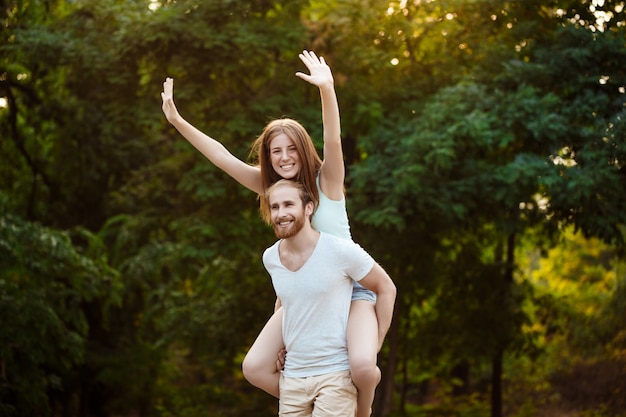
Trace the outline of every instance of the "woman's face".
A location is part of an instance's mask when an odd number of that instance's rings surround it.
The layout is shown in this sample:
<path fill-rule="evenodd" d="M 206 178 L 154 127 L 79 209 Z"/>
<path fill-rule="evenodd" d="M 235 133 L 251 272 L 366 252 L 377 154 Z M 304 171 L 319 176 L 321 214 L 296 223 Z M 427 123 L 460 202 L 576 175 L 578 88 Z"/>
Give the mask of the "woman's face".
<path fill-rule="evenodd" d="M 293 140 L 289 138 L 286 134 L 282 133 L 272 139 L 269 144 L 270 159 L 272 167 L 279 176 L 285 179 L 294 179 L 300 171 L 300 161 L 298 152 Z"/>

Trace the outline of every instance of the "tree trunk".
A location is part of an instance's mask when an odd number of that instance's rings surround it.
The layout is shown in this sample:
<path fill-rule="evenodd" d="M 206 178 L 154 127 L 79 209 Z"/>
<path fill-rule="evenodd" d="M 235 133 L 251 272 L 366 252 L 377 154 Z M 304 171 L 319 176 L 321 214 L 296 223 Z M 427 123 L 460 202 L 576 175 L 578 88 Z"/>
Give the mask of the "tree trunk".
<path fill-rule="evenodd" d="M 491 396 L 491 417 L 502 417 L 502 372 L 503 350 L 499 349 L 494 356 L 492 360 L 492 370 L 491 385 L 492 389 Z"/>
<path fill-rule="evenodd" d="M 502 406 L 502 379 L 504 348 L 504 341 L 499 341 L 500 346 L 497 349 L 492 360 L 492 373 L 491 384 L 492 388 L 491 399 L 491 417 L 502 417 L 503 413 Z M 503 304 L 504 309 L 508 305 L 508 301 L 511 295 L 511 287 L 513 284 L 515 241 L 515 232 L 511 232 L 507 237 L 506 254 L 506 261 L 504 267 L 504 276 L 505 284 L 502 296 Z"/>
<path fill-rule="evenodd" d="M 469 392 L 469 387 L 470 365 L 466 359 L 462 360 L 454 366 L 450 373 L 452 378 L 456 380 L 453 386 L 452 391 L 452 396 L 455 397 L 468 394 Z"/>

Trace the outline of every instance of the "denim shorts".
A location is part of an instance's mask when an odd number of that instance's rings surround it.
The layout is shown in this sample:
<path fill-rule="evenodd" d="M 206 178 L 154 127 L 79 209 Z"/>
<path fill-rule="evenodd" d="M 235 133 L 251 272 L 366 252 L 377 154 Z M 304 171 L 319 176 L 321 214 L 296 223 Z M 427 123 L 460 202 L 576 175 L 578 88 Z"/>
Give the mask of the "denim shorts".
<path fill-rule="evenodd" d="M 376 294 L 372 291 L 367 289 L 357 282 L 355 280 L 353 287 L 353 291 L 351 301 L 363 300 L 373 302 L 371 303 L 376 303 Z"/>

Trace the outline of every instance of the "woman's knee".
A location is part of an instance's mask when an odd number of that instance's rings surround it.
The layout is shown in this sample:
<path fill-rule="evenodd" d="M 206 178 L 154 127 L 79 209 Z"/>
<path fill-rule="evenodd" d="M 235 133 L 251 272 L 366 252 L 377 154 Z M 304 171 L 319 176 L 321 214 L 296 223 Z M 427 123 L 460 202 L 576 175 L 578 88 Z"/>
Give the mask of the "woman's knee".
<path fill-rule="evenodd" d="M 254 385 L 262 376 L 263 372 L 263 367 L 260 361 L 255 357 L 247 354 L 242 363 L 242 371 L 244 376 L 246 380 Z"/>
<path fill-rule="evenodd" d="M 375 362 L 368 358 L 355 358 L 354 360 L 350 360 L 350 368 L 353 379 L 357 381 L 376 381 L 380 375 L 380 371 Z"/>

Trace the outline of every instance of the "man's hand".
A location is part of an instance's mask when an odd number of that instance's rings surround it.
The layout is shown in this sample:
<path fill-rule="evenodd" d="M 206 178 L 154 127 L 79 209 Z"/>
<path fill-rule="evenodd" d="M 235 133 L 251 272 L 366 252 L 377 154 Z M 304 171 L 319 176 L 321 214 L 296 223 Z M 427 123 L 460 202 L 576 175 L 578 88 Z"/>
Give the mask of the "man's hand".
<path fill-rule="evenodd" d="M 277 372 L 281 372 L 284 370 L 284 366 L 286 354 L 286 349 L 283 348 L 278 352 L 276 364 L 276 368 Z"/>

